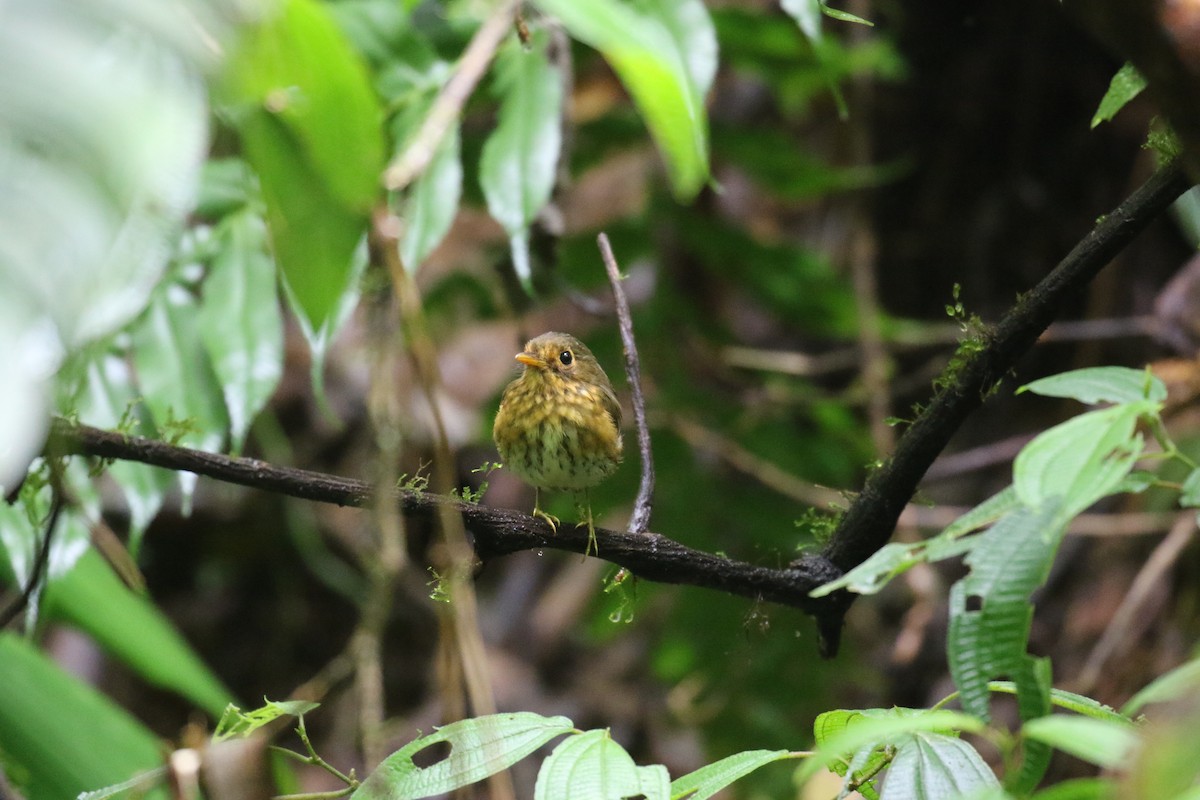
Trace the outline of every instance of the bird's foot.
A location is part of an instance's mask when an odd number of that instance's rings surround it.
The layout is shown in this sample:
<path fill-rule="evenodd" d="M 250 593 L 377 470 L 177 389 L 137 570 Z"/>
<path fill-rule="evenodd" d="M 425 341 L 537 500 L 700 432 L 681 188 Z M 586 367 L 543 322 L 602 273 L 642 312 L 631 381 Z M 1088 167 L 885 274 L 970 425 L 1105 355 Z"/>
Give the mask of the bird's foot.
<path fill-rule="evenodd" d="M 539 507 L 535 507 L 532 512 L 531 516 L 545 520 L 550 526 L 553 533 L 557 533 L 557 529 L 560 519 L 543 511 Z"/>

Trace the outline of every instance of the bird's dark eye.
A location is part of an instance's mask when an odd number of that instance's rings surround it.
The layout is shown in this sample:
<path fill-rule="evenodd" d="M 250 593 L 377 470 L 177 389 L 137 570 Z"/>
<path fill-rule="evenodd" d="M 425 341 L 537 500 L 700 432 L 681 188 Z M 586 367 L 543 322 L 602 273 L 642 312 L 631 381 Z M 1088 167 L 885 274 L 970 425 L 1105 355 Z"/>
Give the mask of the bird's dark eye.
<path fill-rule="evenodd" d="M 563 366 L 570 366 L 573 362 L 573 356 L 570 350 L 564 350 L 559 355 L 559 360 Z"/>

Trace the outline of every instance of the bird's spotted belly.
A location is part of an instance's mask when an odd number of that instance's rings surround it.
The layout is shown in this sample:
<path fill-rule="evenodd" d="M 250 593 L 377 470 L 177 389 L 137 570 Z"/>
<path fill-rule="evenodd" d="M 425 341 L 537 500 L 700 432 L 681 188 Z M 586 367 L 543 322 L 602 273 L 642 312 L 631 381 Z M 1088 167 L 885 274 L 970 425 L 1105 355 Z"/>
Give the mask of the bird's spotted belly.
<path fill-rule="evenodd" d="M 497 445 L 505 465 L 514 473 L 532 485 L 551 490 L 582 490 L 596 485 L 615 471 L 621 460 L 621 437 L 610 415 L 584 392 L 554 398 L 557 402 L 531 404 L 523 408 L 502 409 L 502 416 L 497 419 Z"/>

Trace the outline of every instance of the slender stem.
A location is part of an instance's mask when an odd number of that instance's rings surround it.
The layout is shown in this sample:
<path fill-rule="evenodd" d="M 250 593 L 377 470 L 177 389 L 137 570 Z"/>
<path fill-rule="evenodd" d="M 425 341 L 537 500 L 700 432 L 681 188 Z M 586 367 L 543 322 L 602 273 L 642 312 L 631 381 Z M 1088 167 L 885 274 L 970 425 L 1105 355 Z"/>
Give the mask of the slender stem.
<path fill-rule="evenodd" d="M 630 533 L 643 533 L 648 530 L 652 508 L 655 476 L 651 443 L 640 374 L 640 364 L 634 335 L 631 315 L 627 299 L 622 287 L 622 276 L 607 235 L 600 232 L 597 241 L 612 289 L 624 351 L 626 372 L 631 391 L 642 469 L 640 486 L 629 525 Z"/>

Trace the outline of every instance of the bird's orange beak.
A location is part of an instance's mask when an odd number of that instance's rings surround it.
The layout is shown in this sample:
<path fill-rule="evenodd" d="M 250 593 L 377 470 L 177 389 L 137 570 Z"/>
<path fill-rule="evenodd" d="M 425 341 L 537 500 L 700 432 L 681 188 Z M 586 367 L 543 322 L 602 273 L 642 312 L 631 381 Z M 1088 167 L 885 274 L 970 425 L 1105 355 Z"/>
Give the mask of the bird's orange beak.
<path fill-rule="evenodd" d="M 524 352 L 515 355 L 515 359 L 522 364 L 527 366 L 539 368 L 544 367 L 544 363 L 534 355 Z"/>

